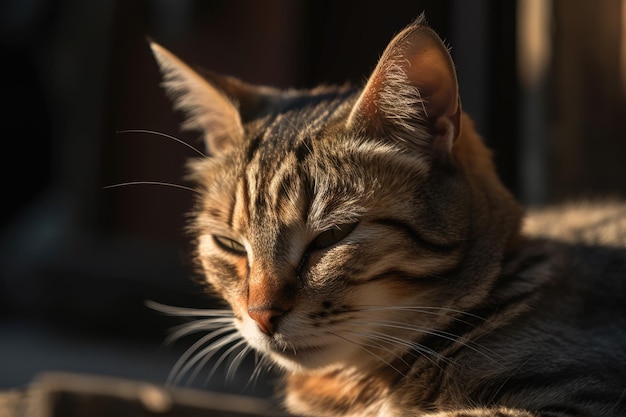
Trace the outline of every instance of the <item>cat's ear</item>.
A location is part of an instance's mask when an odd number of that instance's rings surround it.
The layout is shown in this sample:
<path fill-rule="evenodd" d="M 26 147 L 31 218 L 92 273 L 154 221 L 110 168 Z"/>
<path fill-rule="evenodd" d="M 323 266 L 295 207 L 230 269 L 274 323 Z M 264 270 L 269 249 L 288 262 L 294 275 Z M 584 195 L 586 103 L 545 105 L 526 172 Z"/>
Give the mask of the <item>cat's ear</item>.
<path fill-rule="evenodd" d="M 183 125 L 183 129 L 199 130 L 203 132 L 208 153 L 218 153 L 244 140 L 244 131 L 240 113 L 237 104 L 226 95 L 222 89 L 206 79 L 188 66 L 173 54 L 158 44 L 151 42 L 150 46 L 159 65 L 163 78 L 163 86 L 174 101 L 174 108 L 186 112 L 187 118 Z"/>
<path fill-rule="evenodd" d="M 395 37 L 388 45 L 351 112 L 347 123 L 349 128 L 364 129 L 378 135 L 389 137 L 410 147 L 439 156 L 449 155 L 453 144 L 460 132 L 461 107 L 455 68 L 447 49 L 436 33 L 424 24 L 423 18 L 419 18 Z"/>

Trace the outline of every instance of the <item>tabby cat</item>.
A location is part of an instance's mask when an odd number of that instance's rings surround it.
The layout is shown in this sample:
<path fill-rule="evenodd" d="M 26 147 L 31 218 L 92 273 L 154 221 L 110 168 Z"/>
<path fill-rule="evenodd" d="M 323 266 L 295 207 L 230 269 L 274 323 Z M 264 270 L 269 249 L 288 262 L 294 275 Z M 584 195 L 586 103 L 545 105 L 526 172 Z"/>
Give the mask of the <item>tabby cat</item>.
<path fill-rule="evenodd" d="M 197 240 L 197 259 L 208 284 L 228 303 L 232 311 L 215 311 L 215 319 L 198 320 L 192 330 L 206 330 L 184 370 L 215 350 L 232 345 L 240 357 L 252 349 L 284 370 L 284 405 L 293 414 L 307 416 L 486 416 L 626 416 L 626 206 L 615 203 L 531 215 L 523 232 L 523 210 L 498 179 L 489 153 L 468 116 L 462 111 L 454 65 L 445 45 L 420 17 L 391 41 L 364 87 L 321 87 L 305 91 L 253 86 L 231 77 L 196 72 L 161 46 L 151 45 L 164 77 L 164 85 L 178 108 L 187 114 L 185 127 L 202 131 L 209 155 L 190 164 L 199 196 L 191 228 Z"/>

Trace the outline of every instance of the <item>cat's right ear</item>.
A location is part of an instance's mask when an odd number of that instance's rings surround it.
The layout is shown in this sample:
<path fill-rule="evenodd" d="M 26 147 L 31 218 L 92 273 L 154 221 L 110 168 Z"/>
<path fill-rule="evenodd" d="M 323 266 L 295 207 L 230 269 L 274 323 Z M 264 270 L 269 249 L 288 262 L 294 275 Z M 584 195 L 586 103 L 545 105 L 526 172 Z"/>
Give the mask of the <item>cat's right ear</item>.
<path fill-rule="evenodd" d="M 460 134 L 460 127 L 461 106 L 455 69 L 447 49 L 436 33 L 425 24 L 424 18 L 420 17 L 411 25 L 398 34 L 388 45 L 350 114 L 347 124 L 349 128 L 363 130 L 377 136 L 389 138 L 402 146 L 411 148 L 437 159 L 446 159 L 450 156 L 453 144 Z"/>
<path fill-rule="evenodd" d="M 150 42 L 150 46 L 159 65 L 163 78 L 163 86 L 173 100 L 175 109 L 185 111 L 187 118 L 182 127 L 186 129 L 199 130 L 203 132 L 207 150 L 211 154 L 219 153 L 244 139 L 244 131 L 240 113 L 236 104 L 220 89 L 188 66 L 173 54 L 155 42 Z"/>

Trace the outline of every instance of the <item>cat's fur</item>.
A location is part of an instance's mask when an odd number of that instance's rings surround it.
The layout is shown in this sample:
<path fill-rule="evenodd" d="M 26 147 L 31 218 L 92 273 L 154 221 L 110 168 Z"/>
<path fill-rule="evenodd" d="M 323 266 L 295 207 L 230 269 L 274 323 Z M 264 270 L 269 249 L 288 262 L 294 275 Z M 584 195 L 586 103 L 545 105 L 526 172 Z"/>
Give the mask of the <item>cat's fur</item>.
<path fill-rule="evenodd" d="M 197 240 L 197 257 L 208 283 L 233 309 L 233 325 L 250 346 L 285 369 L 284 404 L 292 413 L 311 416 L 626 416 L 626 206 L 617 204 L 539 214 L 526 220 L 527 233 L 521 233 L 522 209 L 497 178 L 491 157 L 468 116 L 462 112 L 454 66 L 445 45 L 419 18 L 391 41 L 364 89 L 324 87 L 307 91 L 285 91 L 248 85 L 233 78 L 195 72 L 161 46 L 151 45 L 177 107 L 188 113 L 187 127 L 202 130 L 210 156 L 193 162 L 192 175 L 201 194 L 192 227 Z"/>

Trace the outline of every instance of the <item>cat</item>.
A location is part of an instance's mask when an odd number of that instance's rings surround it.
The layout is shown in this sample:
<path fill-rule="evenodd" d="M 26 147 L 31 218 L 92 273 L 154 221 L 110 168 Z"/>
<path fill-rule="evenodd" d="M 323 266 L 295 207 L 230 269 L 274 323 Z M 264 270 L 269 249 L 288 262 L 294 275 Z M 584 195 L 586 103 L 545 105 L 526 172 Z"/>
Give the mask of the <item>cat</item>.
<path fill-rule="evenodd" d="M 626 205 L 615 203 L 547 210 L 524 217 L 524 210 L 499 180 L 491 156 L 461 104 L 455 68 L 446 46 L 421 16 L 392 39 L 363 88 L 347 86 L 283 91 L 271 87 L 251 85 L 230 76 L 197 72 L 157 43 L 150 43 L 175 108 L 186 113 L 185 128 L 202 131 L 208 156 L 190 162 L 191 179 L 195 182 L 199 196 L 190 227 L 196 243 L 196 259 L 206 283 L 227 303 L 231 310 L 196 312 L 207 317 L 177 334 L 207 331 L 178 371 L 187 370 L 229 343 L 240 349 L 239 358 L 252 349 L 284 371 L 283 402 L 290 413 L 305 416 L 553 417 L 626 415 Z"/>

